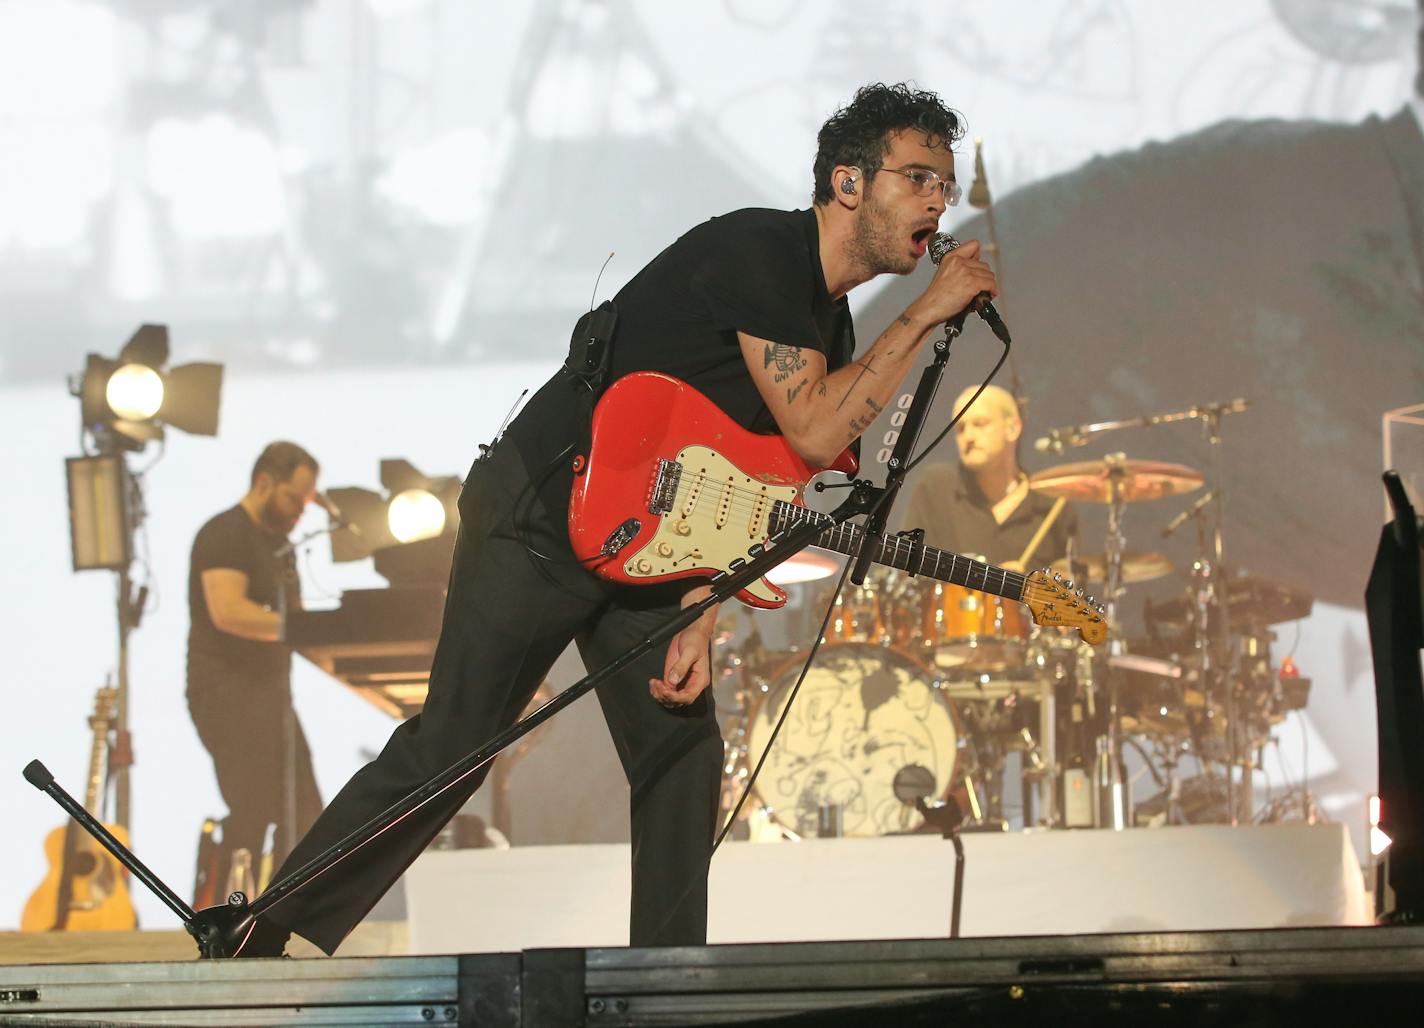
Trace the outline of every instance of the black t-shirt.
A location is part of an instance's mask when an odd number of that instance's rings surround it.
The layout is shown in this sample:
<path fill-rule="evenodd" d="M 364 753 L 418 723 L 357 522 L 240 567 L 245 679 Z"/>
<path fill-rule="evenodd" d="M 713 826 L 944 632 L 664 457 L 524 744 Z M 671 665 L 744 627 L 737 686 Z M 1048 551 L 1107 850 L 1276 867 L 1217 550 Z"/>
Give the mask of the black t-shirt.
<path fill-rule="evenodd" d="M 241 506 L 235 506 L 211 518 L 197 533 L 191 552 L 189 583 L 190 629 L 188 647 L 190 671 L 200 671 L 193 681 L 214 674 L 230 673 L 254 681 L 287 681 L 290 667 L 290 650 L 283 644 L 242 638 L 216 628 L 209 614 L 201 578 L 204 570 L 232 569 L 247 575 L 247 595 L 252 601 L 275 610 L 279 608 L 279 591 L 286 582 L 287 610 L 299 609 L 300 595 L 291 554 L 279 559 L 275 554 L 287 544 L 287 539 L 260 526 Z"/>
<path fill-rule="evenodd" d="M 748 373 L 737 336 L 738 330 L 776 343 L 820 351 L 832 370 L 848 363 L 856 347 L 848 301 L 830 297 L 820 262 L 818 225 L 813 210 L 745 209 L 709 220 L 685 233 L 638 273 L 614 298 L 619 315 L 609 382 L 634 371 L 658 371 L 679 379 L 699 390 L 741 426 L 761 434 L 776 434 L 777 426 Z M 578 387 L 561 372 L 544 385 L 510 426 L 508 432 L 533 477 L 540 476 L 581 433 Z M 573 478 L 567 458 L 540 483 L 539 496 L 552 518 L 563 519 Z"/>
<path fill-rule="evenodd" d="M 915 474 L 913 490 L 898 519 L 903 528 L 925 528 L 927 544 L 998 564 L 1017 560 L 1052 507 L 1054 498 L 1031 491 L 1001 524 L 995 521 L 991 505 L 972 474 L 960 464 L 928 464 Z M 1077 516 L 1072 506 L 1066 504 L 1030 559 L 1028 571 L 1041 568 L 1065 556 L 1069 540 L 1077 531 Z"/>

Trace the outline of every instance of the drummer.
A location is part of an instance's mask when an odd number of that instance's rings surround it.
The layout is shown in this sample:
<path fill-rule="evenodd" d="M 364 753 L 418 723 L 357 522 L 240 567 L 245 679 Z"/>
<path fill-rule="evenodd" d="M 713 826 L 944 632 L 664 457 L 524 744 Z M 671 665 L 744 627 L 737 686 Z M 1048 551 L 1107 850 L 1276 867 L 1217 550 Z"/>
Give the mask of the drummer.
<path fill-rule="evenodd" d="M 1029 479 L 1019 465 L 1017 449 L 1024 427 L 1017 402 L 1007 390 L 990 384 L 956 426 L 956 439 L 960 460 L 958 467 L 945 463 L 928 464 L 920 471 L 908 503 L 901 508 L 903 528 L 923 528 L 928 545 L 975 557 L 1015 571 L 1044 567 L 1064 557 L 1077 527 L 1077 515 L 1069 504 L 1056 505 L 1055 499 L 1029 490 Z M 957 411 L 975 392 L 976 386 L 958 396 L 953 409 Z M 1047 520 L 1048 527 L 1034 548 L 1029 547 Z"/>

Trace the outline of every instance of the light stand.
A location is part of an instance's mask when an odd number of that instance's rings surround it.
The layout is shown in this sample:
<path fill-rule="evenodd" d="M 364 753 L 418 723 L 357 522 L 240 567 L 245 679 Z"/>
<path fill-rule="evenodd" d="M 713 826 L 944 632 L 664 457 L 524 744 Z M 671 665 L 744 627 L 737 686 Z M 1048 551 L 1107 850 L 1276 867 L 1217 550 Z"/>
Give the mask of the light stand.
<path fill-rule="evenodd" d="M 147 587 L 141 587 L 135 596 L 131 572 L 135 538 L 146 515 L 141 479 L 130 470 L 123 447 L 111 445 L 101 436 L 99 454 L 66 459 L 73 570 L 110 570 L 115 572 L 117 639 L 114 709 L 114 739 L 108 761 L 109 774 L 114 786 L 114 822 L 128 830 L 131 820 L 129 769 L 134 761 L 129 721 L 129 637 L 140 625 L 147 597 Z"/>
<path fill-rule="evenodd" d="M 83 373 L 71 379 L 69 392 L 80 401 L 81 431 L 93 440 L 94 452 L 67 461 L 74 571 L 102 568 L 117 571 L 116 609 L 118 628 L 115 710 L 115 738 L 108 765 L 114 785 L 116 823 L 128 830 L 131 820 L 129 769 L 134 761 L 129 721 L 129 636 L 140 624 L 149 591 L 145 584 L 134 594 L 131 574 L 135 537 L 147 516 L 140 478 L 127 465 L 127 455 L 165 437 L 165 424 L 194 435 L 216 435 L 223 366 L 211 363 L 196 363 L 169 368 L 168 326 L 144 323 L 132 334 L 115 360 L 88 353 Z"/>

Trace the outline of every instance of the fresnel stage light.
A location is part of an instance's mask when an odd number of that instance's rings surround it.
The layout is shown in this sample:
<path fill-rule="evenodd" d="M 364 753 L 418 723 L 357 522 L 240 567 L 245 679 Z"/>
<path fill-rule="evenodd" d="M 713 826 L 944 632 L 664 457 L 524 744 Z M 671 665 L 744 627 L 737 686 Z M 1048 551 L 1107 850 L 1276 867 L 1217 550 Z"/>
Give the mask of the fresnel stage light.
<path fill-rule="evenodd" d="M 340 511 L 343 522 L 355 530 L 334 531 L 331 538 L 333 560 L 339 562 L 359 560 L 374 555 L 376 570 L 393 584 L 446 583 L 459 516 L 457 504 L 462 482 L 455 476 L 432 477 L 425 475 L 404 459 L 381 460 L 380 477 L 383 493 L 359 487 L 340 487 L 327 490 L 327 494 Z"/>
<path fill-rule="evenodd" d="M 168 328 L 160 324 L 143 324 L 127 342 L 115 360 L 90 353 L 81 377 L 71 384 L 71 391 L 80 398 L 82 426 L 100 452 L 109 453 L 125 450 L 142 450 L 149 441 L 163 439 L 165 425 L 193 434 L 213 436 L 217 431 L 223 365 L 212 363 L 194 363 L 168 368 L 169 353 Z"/>

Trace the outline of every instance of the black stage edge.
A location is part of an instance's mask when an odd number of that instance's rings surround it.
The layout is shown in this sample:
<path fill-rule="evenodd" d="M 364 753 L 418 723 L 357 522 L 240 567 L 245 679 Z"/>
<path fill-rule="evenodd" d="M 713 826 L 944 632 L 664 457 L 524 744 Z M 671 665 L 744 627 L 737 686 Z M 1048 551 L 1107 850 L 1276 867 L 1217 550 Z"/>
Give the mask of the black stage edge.
<path fill-rule="evenodd" d="M 256 960 L 0 967 L 0 1024 L 369 1025 L 427 1024 L 539 1028 L 574 1026 L 755 1024 L 894 1025 L 1297 1025 L 1357 1023 L 1361 1017 L 1382 1016 L 1386 1023 L 1419 1023 L 1424 1005 L 1424 926 L 1394 926 L 1015 938 L 763 944 L 661 949 L 563 949 L 463 956 Z"/>

